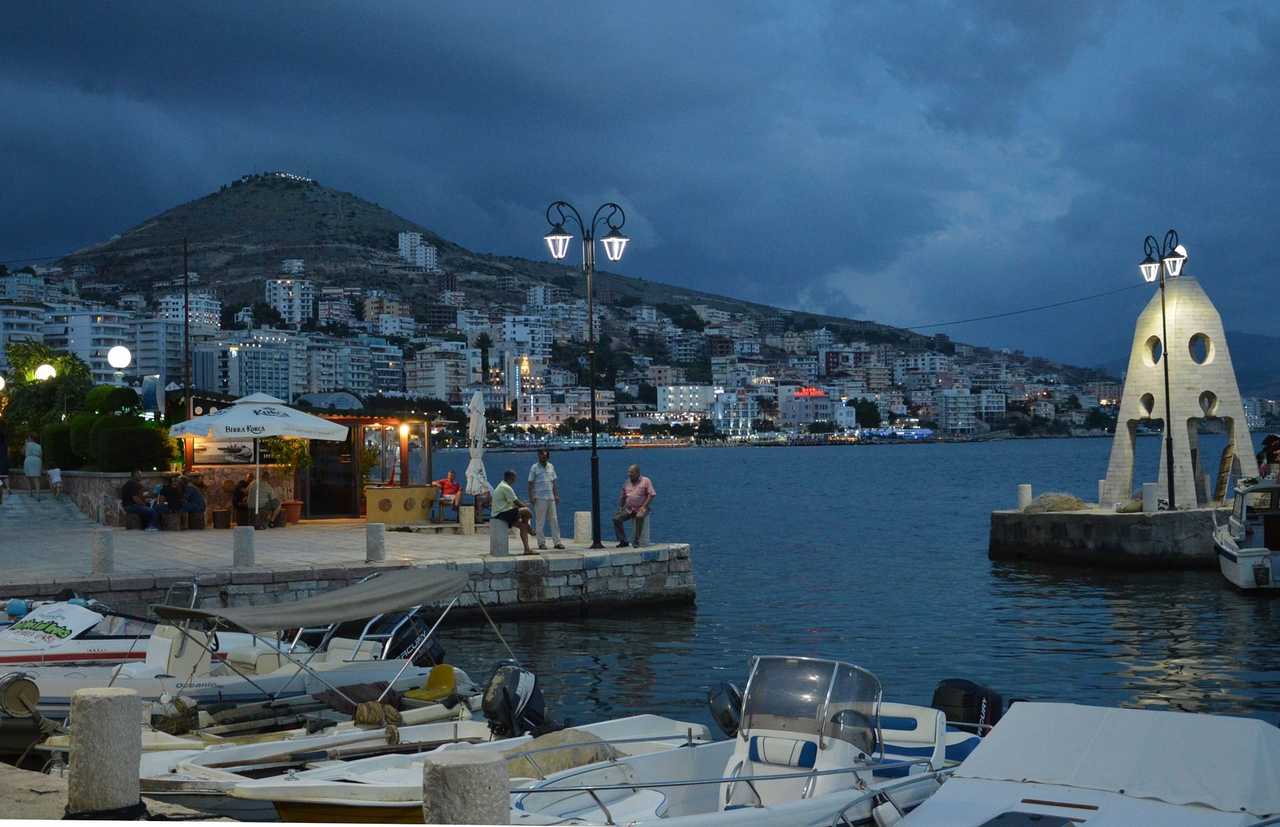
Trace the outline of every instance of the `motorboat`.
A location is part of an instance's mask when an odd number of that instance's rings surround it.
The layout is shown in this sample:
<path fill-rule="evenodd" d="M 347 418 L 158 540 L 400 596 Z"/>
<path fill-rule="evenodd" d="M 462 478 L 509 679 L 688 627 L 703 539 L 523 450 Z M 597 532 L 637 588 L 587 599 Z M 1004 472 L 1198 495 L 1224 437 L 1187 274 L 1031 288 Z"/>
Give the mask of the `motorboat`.
<path fill-rule="evenodd" d="M 293 822 L 353 822 L 420 823 L 422 819 L 422 782 L 426 751 L 409 754 L 390 754 L 349 761 L 320 762 L 315 768 L 236 784 L 226 792 L 240 802 L 241 812 L 252 812 L 260 817 L 266 813 L 253 805 L 270 805 L 281 820 Z M 627 756 L 670 750 L 678 745 L 707 743 L 711 734 L 706 726 L 653 715 L 644 714 L 582 725 L 566 730 L 576 738 L 587 737 L 589 746 L 606 749 L 612 754 Z M 531 732 L 469 744 L 466 735 L 479 729 L 459 724 L 460 740 L 440 745 L 436 749 L 476 749 L 503 753 L 508 759 L 508 766 L 520 761 L 536 740 Z M 534 781 L 535 777 L 522 777 L 518 768 L 512 778 L 512 785 L 519 786 Z M 576 741 L 548 749 L 554 754 L 585 745 Z M 444 732 L 448 733 L 454 724 L 436 724 Z"/>
<path fill-rule="evenodd" d="M 1058 703 L 1020 702 L 1012 705 L 1001 721 L 930 799 L 898 822 L 904 827 L 1131 827 L 1145 824 L 1166 827 L 1221 827 L 1280 823 L 1272 820 L 1280 809 L 1280 729 L 1261 720 L 1191 713 L 1110 708 Z"/>
<path fill-rule="evenodd" d="M 385 681 L 396 690 L 422 686 L 433 663 L 418 656 L 467 584 L 466 573 L 406 569 L 386 572 L 346 588 L 289 603 L 238 608 L 200 609 L 158 605 L 151 609 L 161 621 L 147 639 L 143 659 L 110 666 L 38 666 L 21 670 L 39 690 L 38 713 L 45 718 L 63 719 L 69 713 L 72 693 L 81 688 L 110 686 L 135 690 L 145 703 L 180 698 L 188 705 L 207 706 L 282 699 L 330 691 L 342 686 Z M 421 617 L 426 605 L 451 601 L 430 630 Z M 369 619 L 356 638 L 338 635 L 340 624 Z M 317 644 L 307 645 L 307 635 L 320 635 Z M 281 630 L 297 630 L 289 640 Z"/>
<path fill-rule="evenodd" d="M 979 736 L 948 731 L 945 713 L 937 709 L 883 701 L 880 681 L 870 671 L 846 662 L 811 658 L 770 656 L 754 658 L 738 714 L 713 700 L 713 717 L 733 731 L 729 740 L 691 745 L 569 769 L 513 790 L 511 824 L 585 824 L 760 825 L 828 827 L 842 817 L 849 824 L 865 823 L 878 814 L 909 812 L 938 790 L 954 763 L 947 758 L 948 742 L 973 748 Z"/>
<path fill-rule="evenodd" d="M 1214 539 L 1220 569 L 1226 579 L 1239 588 L 1248 590 L 1280 588 L 1280 487 L 1280 480 L 1270 479 L 1246 478 L 1236 483 L 1232 510 L 1225 525 L 1219 524 L 1215 526 Z"/>
<path fill-rule="evenodd" d="M 154 625 L 142 619 L 114 615 L 99 604 L 81 600 L 49 602 L 35 607 L 0 629 L 0 668 L 47 665 L 79 665 L 113 663 L 145 659 L 145 641 Z"/>

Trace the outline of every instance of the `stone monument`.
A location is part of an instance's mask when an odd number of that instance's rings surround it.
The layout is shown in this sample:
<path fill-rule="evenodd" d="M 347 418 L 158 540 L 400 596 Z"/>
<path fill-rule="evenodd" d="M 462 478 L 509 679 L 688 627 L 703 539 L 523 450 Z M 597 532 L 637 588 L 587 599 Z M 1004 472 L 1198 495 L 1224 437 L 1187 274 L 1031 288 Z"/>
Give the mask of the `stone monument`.
<path fill-rule="evenodd" d="M 1163 497 L 1167 489 L 1168 470 L 1163 438 L 1172 433 L 1174 493 L 1178 510 L 1209 506 L 1229 495 L 1228 482 L 1232 473 L 1253 477 L 1258 470 L 1221 317 L 1196 278 L 1184 275 L 1167 279 L 1165 289 L 1165 314 L 1169 341 L 1166 347 L 1162 334 L 1161 298 L 1158 291 L 1138 316 L 1106 478 L 1100 486 L 1101 507 L 1128 500 L 1134 490 L 1134 446 L 1139 423 L 1165 419 L 1165 387 L 1163 359 L 1168 359 L 1169 397 L 1172 423 L 1165 422 L 1160 454 L 1159 491 Z M 1212 490 L 1200 470 L 1202 466 L 1198 435 L 1200 422 L 1213 418 L 1222 420 L 1228 438 Z"/>

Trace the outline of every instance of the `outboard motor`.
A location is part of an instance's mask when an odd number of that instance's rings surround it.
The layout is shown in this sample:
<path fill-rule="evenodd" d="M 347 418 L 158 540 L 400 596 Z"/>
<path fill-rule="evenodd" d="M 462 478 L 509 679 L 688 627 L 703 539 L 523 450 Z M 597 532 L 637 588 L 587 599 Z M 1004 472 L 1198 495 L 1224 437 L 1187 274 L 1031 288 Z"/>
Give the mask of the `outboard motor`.
<path fill-rule="evenodd" d="M 413 659 L 412 663 L 419 668 L 427 668 L 445 663 L 445 651 L 443 647 L 433 636 L 422 647 Z"/>
<path fill-rule="evenodd" d="M 561 729 L 560 725 L 546 717 L 545 702 L 534 673 L 506 660 L 498 665 L 483 694 L 482 710 L 492 733 L 499 738 L 516 737 L 527 733 L 536 736 Z"/>
<path fill-rule="evenodd" d="M 930 707 L 943 711 L 949 724 L 973 725 L 979 735 L 985 735 L 1000 719 L 1003 709 L 1003 700 L 1001 695 L 993 689 L 966 679 L 951 678 L 940 681 L 935 688 Z"/>
<path fill-rule="evenodd" d="M 722 682 L 708 690 L 707 701 L 710 713 L 718 728 L 729 738 L 734 738 L 740 729 L 743 700 L 742 692 L 735 684 L 728 682 Z"/>

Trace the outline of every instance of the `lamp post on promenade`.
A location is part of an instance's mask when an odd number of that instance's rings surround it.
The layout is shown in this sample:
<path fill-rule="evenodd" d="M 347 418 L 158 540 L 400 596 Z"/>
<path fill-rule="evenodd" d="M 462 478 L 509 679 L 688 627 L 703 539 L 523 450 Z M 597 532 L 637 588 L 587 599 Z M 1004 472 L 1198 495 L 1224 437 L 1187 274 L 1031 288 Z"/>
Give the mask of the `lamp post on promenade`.
<path fill-rule="evenodd" d="M 1155 237 L 1148 235 L 1144 241 L 1145 258 L 1140 264 L 1140 271 L 1145 281 L 1149 283 L 1158 281 L 1160 290 L 1162 326 L 1161 342 L 1163 367 L 1165 407 L 1165 456 L 1168 503 L 1169 510 L 1176 510 L 1175 491 L 1174 458 L 1170 389 L 1169 361 L 1170 349 L 1168 339 L 1165 294 L 1166 280 L 1180 276 L 1187 257 L 1187 250 L 1180 244 L 1177 232 L 1171 228 L 1166 234 L 1162 243 L 1157 241 Z"/>
<path fill-rule="evenodd" d="M 616 262 L 621 259 L 629 238 L 620 232 L 625 222 L 625 213 L 617 203 L 605 203 L 598 208 L 589 224 L 583 221 L 578 211 L 566 201 L 555 201 L 547 207 L 546 218 L 551 228 L 544 237 L 552 258 L 558 261 L 564 260 L 573 236 L 565 226 L 571 218 L 577 225 L 582 237 L 583 268 L 586 278 L 586 296 L 587 300 L 590 406 L 592 517 L 592 549 L 602 548 L 598 457 L 597 448 L 596 388 L 597 384 L 596 357 L 596 337 L 594 325 L 593 292 L 593 280 L 595 265 L 595 230 L 602 222 L 609 230 L 600 240 L 610 261 Z"/>

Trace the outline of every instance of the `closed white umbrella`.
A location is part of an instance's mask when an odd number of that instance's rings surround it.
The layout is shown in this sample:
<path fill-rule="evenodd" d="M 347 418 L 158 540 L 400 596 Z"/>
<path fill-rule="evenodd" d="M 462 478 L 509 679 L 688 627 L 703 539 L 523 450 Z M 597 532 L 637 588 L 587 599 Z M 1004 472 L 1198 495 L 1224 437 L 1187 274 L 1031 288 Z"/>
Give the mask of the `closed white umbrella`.
<path fill-rule="evenodd" d="M 233 404 L 214 413 L 181 422 L 171 427 L 169 433 L 173 437 L 199 437 L 214 439 L 252 438 L 255 443 L 255 483 L 260 482 L 260 466 L 256 448 L 258 439 L 271 436 L 340 441 L 347 440 L 348 427 L 289 407 L 281 400 L 266 394 L 258 393 L 236 400 Z M 259 484 L 255 484 L 255 515 L 258 511 L 258 495 Z"/>
<path fill-rule="evenodd" d="M 466 493 L 473 495 L 489 494 L 492 489 L 488 481 L 483 458 L 487 430 L 482 392 L 477 391 L 473 396 L 468 406 L 469 419 L 468 426 L 468 436 L 470 460 L 466 472 Z"/>

